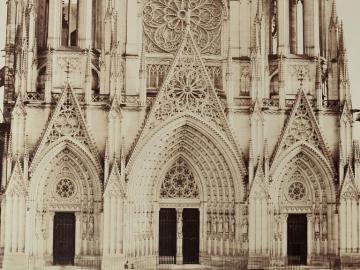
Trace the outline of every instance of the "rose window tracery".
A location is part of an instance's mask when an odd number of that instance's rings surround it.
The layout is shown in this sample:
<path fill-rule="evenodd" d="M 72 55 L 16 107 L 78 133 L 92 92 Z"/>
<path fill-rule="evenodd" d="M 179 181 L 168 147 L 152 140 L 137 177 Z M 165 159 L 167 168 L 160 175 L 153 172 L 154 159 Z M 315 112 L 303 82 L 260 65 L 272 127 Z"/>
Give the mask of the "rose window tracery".
<path fill-rule="evenodd" d="M 61 198 L 65 198 L 66 199 L 70 198 L 74 195 L 75 191 L 75 186 L 73 182 L 69 179 L 62 179 L 57 183 L 56 188 L 56 192 Z"/>
<path fill-rule="evenodd" d="M 297 201 L 304 199 L 306 195 L 306 189 L 304 185 L 300 182 L 294 182 L 289 186 L 288 190 L 289 196 L 292 200 Z"/>
<path fill-rule="evenodd" d="M 178 159 L 168 172 L 166 173 L 165 178 L 161 186 L 160 193 L 160 198 L 199 198 L 199 190 L 194 178 L 194 176 L 191 170 L 183 159 Z"/>
<path fill-rule="evenodd" d="M 220 54 L 220 41 L 221 25 L 224 15 L 223 6 L 220 0 L 146 0 L 144 4 L 143 13 L 143 22 L 145 35 L 147 39 L 147 52 L 173 52 L 177 50 L 182 40 L 187 24 L 190 24 L 190 28 L 193 36 L 201 51 L 208 54 Z"/>

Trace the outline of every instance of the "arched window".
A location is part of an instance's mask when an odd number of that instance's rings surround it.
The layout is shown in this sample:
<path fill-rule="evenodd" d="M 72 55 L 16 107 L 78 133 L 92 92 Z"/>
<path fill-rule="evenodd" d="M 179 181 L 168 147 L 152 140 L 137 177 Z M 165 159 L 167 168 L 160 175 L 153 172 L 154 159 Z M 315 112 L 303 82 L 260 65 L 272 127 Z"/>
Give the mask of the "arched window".
<path fill-rule="evenodd" d="M 91 88 L 92 90 L 92 94 L 96 94 L 95 95 L 99 94 L 100 90 L 99 81 L 99 77 L 97 72 L 93 69 L 92 70 L 92 84 Z"/>
<path fill-rule="evenodd" d="M 46 73 L 46 66 L 41 68 L 38 74 L 37 80 L 36 91 L 39 93 L 43 93 L 45 89 Z"/>
<path fill-rule="evenodd" d="M 77 46 L 78 44 L 78 23 L 79 15 L 78 17 L 79 9 L 79 1 L 77 0 L 62 0 L 62 24 L 61 41 L 61 45 L 64 46 Z"/>
<path fill-rule="evenodd" d="M 249 96 L 250 88 L 250 75 L 248 69 L 244 69 L 241 75 L 240 82 L 240 96 Z"/>
<path fill-rule="evenodd" d="M 270 97 L 277 96 L 279 93 L 279 78 L 277 74 L 275 75 L 271 78 L 270 85 Z"/>

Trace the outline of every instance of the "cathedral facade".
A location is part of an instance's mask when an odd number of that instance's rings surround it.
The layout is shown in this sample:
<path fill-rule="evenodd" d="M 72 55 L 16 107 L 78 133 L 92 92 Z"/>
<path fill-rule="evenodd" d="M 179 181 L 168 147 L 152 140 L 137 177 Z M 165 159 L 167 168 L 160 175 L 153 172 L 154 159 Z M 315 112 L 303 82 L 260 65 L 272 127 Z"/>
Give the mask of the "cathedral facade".
<path fill-rule="evenodd" d="M 272 266 L 350 264 L 360 260 L 360 214 L 359 199 L 360 177 L 360 144 L 353 140 L 353 119 L 344 31 L 336 13 L 336 0 L 31 0 L 7 0 L 4 127 L 2 146 L 0 251 L 3 269 L 44 269 L 54 265 L 87 266 L 99 262 L 98 269 L 155 269 L 164 262 L 175 265 L 194 264 L 211 269 L 224 269 L 230 265 L 235 269 L 263 268 Z"/>

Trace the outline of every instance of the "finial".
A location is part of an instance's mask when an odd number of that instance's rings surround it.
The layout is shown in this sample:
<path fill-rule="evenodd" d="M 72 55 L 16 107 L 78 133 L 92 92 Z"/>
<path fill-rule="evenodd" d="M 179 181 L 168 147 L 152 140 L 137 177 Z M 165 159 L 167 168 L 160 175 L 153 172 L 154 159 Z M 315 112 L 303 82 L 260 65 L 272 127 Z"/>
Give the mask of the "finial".
<path fill-rule="evenodd" d="M 66 75 L 67 81 L 68 82 L 69 82 L 70 74 L 70 63 L 68 60 L 65 73 L 68 75 Z"/>

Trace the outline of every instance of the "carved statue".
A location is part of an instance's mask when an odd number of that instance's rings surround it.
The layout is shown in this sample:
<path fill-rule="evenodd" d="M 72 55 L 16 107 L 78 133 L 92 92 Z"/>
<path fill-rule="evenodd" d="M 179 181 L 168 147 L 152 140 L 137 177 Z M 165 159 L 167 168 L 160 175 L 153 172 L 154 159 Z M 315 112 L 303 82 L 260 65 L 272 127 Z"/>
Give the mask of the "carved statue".
<path fill-rule="evenodd" d="M 223 232 L 223 219 L 222 214 L 219 218 L 218 223 L 218 233 L 222 234 Z"/>
<path fill-rule="evenodd" d="M 217 233 L 217 218 L 216 214 L 213 214 L 212 223 L 212 232 L 213 234 Z"/>
<path fill-rule="evenodd" d="M 94 216 L 92 215 L 90 215 L 88 225 L 88 238 L 89 240 L 93 240 L 94 236 Z"/>
<path fill-rule="evenodd" d="M 227 235 L 229 232 L 229 216 L 227 215 L 225 216 L 224 227 L 224 231 Z"/>
<path fill-rule="evenodd" d="M 318 233 L 316 234 L 320 233 L 320 220 L 318 215 L 316 215 L 315 218 L 315 225 L 314 223 L 315 227 L 315 233 Z"/>
<path fill-rule="evenodd" d="M 322 232 L 324 236 L 325 238 L 327 234 L 327 218 L 325 214 L 322 219 Z"/>
<path fill-rule="evenodd" d="M 82 218 L 82 239 L 84 240 L 86 239 L 87 231 L 87 217 L 85 213 Z"/>

